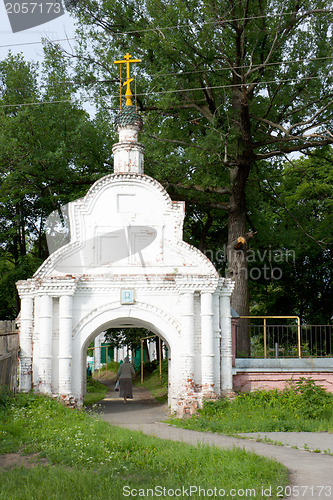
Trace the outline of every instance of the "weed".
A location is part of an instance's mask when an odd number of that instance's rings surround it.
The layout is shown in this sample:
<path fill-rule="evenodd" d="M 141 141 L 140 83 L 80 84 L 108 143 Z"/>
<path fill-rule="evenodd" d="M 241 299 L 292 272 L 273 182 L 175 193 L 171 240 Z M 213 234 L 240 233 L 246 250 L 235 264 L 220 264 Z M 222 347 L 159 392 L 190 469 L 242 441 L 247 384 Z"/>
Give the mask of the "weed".
<path fill-rule="evenodd" d="M 195 416 L 189 419 L 173 419 L 172 423 L 179 426 L 198 430 L 209 430 L 213 432 L 218 432 L 231 434 L 243 432 L 274 432 L 279 431 L 283 432 L 300 431 L 309 432 L 333 430 L 333 396 L 311 379 L 302 378 L 298 382 L 289 384 L 283 391 L 273 390 L 259 390 L 238 394 L 233 400 L 223 399 L 204 402 L 203 407 Z"/>
<path fill-rule="evenodd" d="M 92 405 L 98 401 L 99 401 L 104 398 L 108 390 L 108 389 L 105 385 L 89 376 L 87 380 L 87 394 L 85 395 L 83 399 L 84 405 Z"/>

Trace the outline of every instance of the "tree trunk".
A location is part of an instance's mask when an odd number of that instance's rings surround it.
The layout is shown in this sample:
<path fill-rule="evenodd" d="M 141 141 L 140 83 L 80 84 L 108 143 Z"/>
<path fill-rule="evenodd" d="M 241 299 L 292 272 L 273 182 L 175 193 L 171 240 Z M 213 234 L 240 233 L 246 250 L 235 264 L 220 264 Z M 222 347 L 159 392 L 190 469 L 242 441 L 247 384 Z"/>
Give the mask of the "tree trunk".
<path fill-rule="evenodd" d="M 234 75 L 234 87 L 232 100 L 234 124 L 238 134 L 236 147 L 237 151 L 230 174 L 231 195 L 228 222 L 228 275 L 236 282 L 231 299 L 231 305 L 240 316 L 247 316 L 249 311 L 248 272 L 246 218 L 247 211 L 246 202 L 246 186 L 251 167 L 255 158 L 253 151 L 251 128 L 247 91 L 244 85 L 240 84 L 239 77 Z M 248 320 L 239 319 L 237 327 L 236 350 L 238 356 L 250 357 L 250 334 L 246 324 Z M 237 51 L 239 64 L 243 61 L 242 42 L 237 38 Z"/>
<path fill-rule="evenodd" d="M 233 169 L 231 173 L 232 194 L 231 195 L 231 207 L 228 219 L 228 252 L 227 259 L 228 263 L 227 274 L 235 283 L 234 290 L 231 299 L 231 305 L 240 316 L 247 316 L 249 312 L 248 273 L 246 223 L 246 210 L 245 187 L 250 168 L 249 166 L 238 166 Z M 249 321 L 240 319 L 238 322 L 236 351 L 238 356 L 242 357 L 246 357 L 250 356 L 250 342 L 249 329 L 245 326 Z M 240 238 L 244 238 L 244 243 L 240 240 Z"/>

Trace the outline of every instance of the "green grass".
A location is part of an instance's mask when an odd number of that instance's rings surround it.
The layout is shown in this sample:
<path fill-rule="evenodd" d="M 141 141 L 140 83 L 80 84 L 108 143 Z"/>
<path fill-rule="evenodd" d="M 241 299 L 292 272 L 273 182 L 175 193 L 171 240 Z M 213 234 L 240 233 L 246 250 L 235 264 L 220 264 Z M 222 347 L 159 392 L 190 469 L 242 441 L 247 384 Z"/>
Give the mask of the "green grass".
<path fill-rule="evenodd" d="M 87 384 L 87 394 L 83 397 L 83 402 L 85 406 L 90 406 L 103 399 L 108 391 L 108 388 L 102 383 L 96 380 L 91 377 L 88 377 Z"/>
<path fill-rule="evenodd" d="M 285 485 L 287 481 L 287 471 L 281 464 L 246 452 L 242 449 L 224 450 L 206 446 L 193 447 L 187 444 L 163 440 L 136 432 L 111 426 L 94 415 L 90 416 L 86 412 L 68 409 L 52 399 L 32 394 L 20 395 L 14 398 L 4 397 L 0 402 L 0 454 L 22 450 L 26 454 L 38 452 L 49 460 L 49 465 L 26 469 L 18 467 L 0 471 L 0 499 L 43 500 L 47 498 L 67 500 L 83 499 L 124 499 L 123 486 L 137 490 L 137 496 L 144 489 L 159 487 L 169 489 L 188 487 L 192 485 L 203 488 L 221 487 L 228 492 L 233 488 L 242 489 L 254 489 L 257 494 L 251 498 L 262 498 L 261 489 L 271 487 L 276 492 L 276 485 Z M 232 498 L 244 498 L 244 492 L 240 493 Z M 194 494 L 190 498 L 200 498 Z"/>
<path fill-rule="evenodd" d="M 333 395 L 325 391 L 322 387 L 318 386 L 310 379 L 301 379 L 301 381 L 288 387 L 284 391 L 273 390 L 269 391 L 261 390 L 240 394 L 233 400 L 223 399 L 205 402 L 202 410 L 198 410 L 198 414 L 189 419 L 174 419 L 169 422 L 181 427 L 203 431 L 209 431 L 230 434 L 234 434 L 246 432 L 302 432 L 311 432 L 326 431 L 333 432 Z"/>
<path fill-rule="evenodd" d="M 159 365 L 151 372 L 144 372 L 144 377 L 143 384 L 141 384 L 141 368 L 139 367 L 137 371 L 137 375 L 134 383 L 138 386 L 142 386 L 149 390 L 154 398 L 161 403 L 167 402 L 168 396 L 168 360 L 163 360 L 161 364 L 161 378 L 160 375 Z"/>

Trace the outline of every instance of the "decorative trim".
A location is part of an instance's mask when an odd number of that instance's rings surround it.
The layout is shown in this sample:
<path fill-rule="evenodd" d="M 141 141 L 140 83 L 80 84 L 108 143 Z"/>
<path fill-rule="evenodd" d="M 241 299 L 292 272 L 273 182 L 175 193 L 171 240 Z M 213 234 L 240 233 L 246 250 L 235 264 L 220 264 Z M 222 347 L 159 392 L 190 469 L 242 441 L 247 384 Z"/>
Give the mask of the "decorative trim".
<path fill-rule="evenodd" d="M 17 282 L 16 284 L 20 297 L 23 298 L 23 296 L 29 295 L 33 296 L 40 295 L 49 295 L 53 297 L 59 297 L 64 295 L 68 295 L 73 296 L 76 290 L 78 280 L 73 277 L 47 277 L 42 280 L 32 279 Z"/>
<path fill-rule="evenodd" d="M 177 289 L 179 293 L 184 293 L 192 291 L 203 291 L 212 293 L 216 290 L 218 283 L 218 275 L 179 275 L 175 276 L 176 283 Z"/>
<path fill-rule="evenodd" d="M 85 317 L 81 319 L 78 323 L 73 329 L 73 339 L 81 331 L 85 324 L 86 324 L 94 318 L 106 312 L 110 312 L 118 309 L 123 312 L 126 312 L 126 307 L 120 305 L 118 300 L 117 302 L 112 302 L 96 308 L 88 313 Z M 181 329 L 180 324 L 165 311 L 153 305 L 146 303 L 140 302 L 136 302 L 134 305 L 128 306 L 133 313 L 135 319 L 135 313 L 136 309 L 143 312 L 147 311 L 154 314 L 159 317 L 164 319 L 177 330 L 178 334 L 181 335 Z M 124 315 L 129 318 L 133 318 L 132 314 L 129 316 Z M 119 317 L 125 317 L 121 314 L 119 314 Z"/>

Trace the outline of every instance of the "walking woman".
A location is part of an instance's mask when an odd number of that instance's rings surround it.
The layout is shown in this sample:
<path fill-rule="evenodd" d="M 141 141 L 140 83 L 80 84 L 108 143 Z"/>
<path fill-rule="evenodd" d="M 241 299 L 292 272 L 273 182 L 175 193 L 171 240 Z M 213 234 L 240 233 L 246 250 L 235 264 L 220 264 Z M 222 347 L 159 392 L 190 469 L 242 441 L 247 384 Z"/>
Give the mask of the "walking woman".
<path fill-rule="evenodd" d="M 126 403 L 128 397 L 129 399 L 133 398 L 132 385 L 132 380 L 135 376 L 135 372 L 133 366 L 129 361 L 129 357 L 126 356 L 123 363 L 121 364 L 117 373 L 117 377 L 116 379 L 119 383 L 120 387 L 119 396 L 124 398 L 124 402 Z"/>

